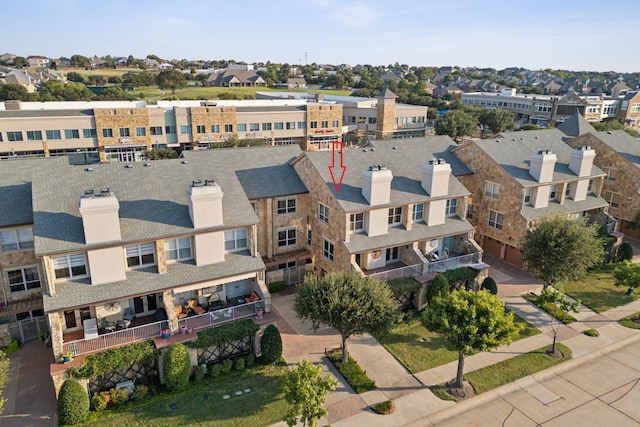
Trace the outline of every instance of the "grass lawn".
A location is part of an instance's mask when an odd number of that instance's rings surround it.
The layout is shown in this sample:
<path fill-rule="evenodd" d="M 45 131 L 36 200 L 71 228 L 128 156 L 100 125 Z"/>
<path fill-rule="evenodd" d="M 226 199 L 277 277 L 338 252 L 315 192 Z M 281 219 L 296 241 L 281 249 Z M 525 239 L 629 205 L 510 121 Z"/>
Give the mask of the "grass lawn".
<path fill-rule="evenodd" d="M 565 324 L 569 324 L 578 321 L 568 312 L 564 313 L 556 306 L 552 304 L 547 304 L 539 305 L 536 301 L 538 296 L 528 295 L 523 295 L 523 297 L 533 304 L 537 306 L 541 309 L 555 317 L 559 321 Z"/>
<path fill-rule="evenodd" d="M 463 376 L 465 379 L 473 384 L 477 394 L 482 393 L 548 368 L 549 368 L 572 358 L 571 350 L 562 344 L 557 343 L 555 348 L 564 354 L 564 358 L 560 359 L 555 359 L 549 356 L 545 352 L 550 346 L 545 347 L 525 354 L 520 355 L 469 373 Z"/>
<path fill-rule="evenodd" d="M 599 271 L 590 273 L 582 280 L 575 281 L 564 283 L 559 287 L 568 295 L 579 300 L 586 306 L 598 313 L 623 305 L 636 299 L 640 298 L 640 294 L 635 294 L 631 296 L 626 295 L 627 288 L 615 286 L 612 271 Z"/>
<path fill-rule="evenodd" d="M 636 313 L 632 315 L 631 315 L 619 320 L 618 323 L 623 326 L 633 329 L 640 329 L 640 313 Z"/>
<path fill-rule="evenodd" d="M 235 426 L 239 427 L 250 426 L 267 426 L 282 420 L 288 407 L 280 391 L 281 377 L 287 368 L 283 366 L 267 366 L 238 377 L 210 384 L 206 383 L 191 386 L 191 389 L 181 394 L 164 397 L 156 397 L 153 401 L 142 406 L 120 412 L 105 412 L 105 416 L 81 425 L 86 426 L 114 427 L 129 426 L 165 426 L 169 425 L 186 426 Z M 235 391 L 248 389 L 252 392 L 236 396 Z M 230 393 L 231 398 L 225 401 L 222 396 Z M 172 404 L 178 405 L 175 409 L 170 409 Z"/>
<path fill-rule="evenodd" d="M 410 323 L 398 326 L 380 341 L 385 347 L 390 352 L 413 373 L 421 372 L 457 360 L 458 354 L 440 335 L 429 331 L 418 320 Z M 527 326 L 521 332 L 517 340 L 529 337 L 540 333 L 540 331 L 528 324 L 516 315 L 515 319 L 517 323 L 523 323 Z"/>

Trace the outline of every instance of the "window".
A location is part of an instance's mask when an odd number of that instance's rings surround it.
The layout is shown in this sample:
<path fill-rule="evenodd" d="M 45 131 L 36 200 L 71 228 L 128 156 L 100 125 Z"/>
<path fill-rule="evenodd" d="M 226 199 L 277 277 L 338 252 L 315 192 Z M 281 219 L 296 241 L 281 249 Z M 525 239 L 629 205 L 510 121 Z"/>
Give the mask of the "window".
<path fill-rule="evenodd" d="M 608 181 L 613 182 L 615 182 L 616 181 L 617 171 L 616 169 L 609 168 L 605 171 L 607 171 L 607 175 L 605 179 Z"/>
<path fill-rule="evenodd" d="M 166 126 L 165 127 L 165 133 L 168 134 L 176 134 L 176 126 L 172 125 L 168 125 Z"/>
<path fill-rule="evenodd" d="M 65 139 L 78 139 L 80 138 L 78 129 L 65 129 Z"/>
<path fill-rule="evenodd" d="M 192 129 L 190 125 L 181 125 L 180 128 L 180 133 L 183 134 L 190 134 L 192 133 Z"/>
<path fill-rule="evenodd" d="M 97 134 L 96 129 L 83 129 L 83 137 L 87 139 L 92 138 L 96 138 L 97 136 Z"/>
<path fill-rule="evenodd" d="M 300 129 L 306 129 L 306 122 L 297 122 L 297 128 Z"/>
<path fill-rule="evenodd" d="M 282 122 L 275 122 L 274 125 L 274 129 L 277 130 L 283 130 L 284 128 L 284 123 Z"/>
<path fill-rule="evenodd" d="M 485 185 L 485 196 L 495 199 L 498 199 L 499 194 L 500 190 L 500 184 L 490 182 L 486 182 Z"/>
<path fill-rule="evenodd" d="M 323 120 L 322 122 L 321 120 L 321 127 L 326 129 L 327 127 L 328 129 L 328 122 L 327 120 Z"/>
<path fill-rule="evenodd" d="M 8 131 L 7 134 L 7 140 L 10 142 L 18 142 L 23 141 L 23 136 L 21 131 Z"/>
<path fill-rule="evenodd" d="M 356 117 L 354 116 L 347 116 L 346 121 L 349 124 L 355 124 L 356 122 Z"/>
<path fill-rule="evenodd" d="M 270 123 L 262 123 L 262 130 L 264 131 L 268 131 L 272 130 L 272 124 Z"/>
<path fill-rule="evenodd" d="M 161 135 L 163 134 L 163 130 L 162 126 L 151 126 L 150 129 L 150 135 L 156 136 Z M 167 133 L 169 133 L 168 131 Z"/>
<path fill-rule="evenodd" d="M 11 292 L 20 292 L 40 288 L 41 284 L 37 267 L 26 267 L 7 271 L 8 279 Z"/>
<path fill-rule="evenodd" d="M 457 207 L 457 199 L 448 199 L 446 203 L 445 215 L 448 216 L 454 216 L 456 215 Z"/>
<path fill-rule="evenodd" d="M 2 251 L 7 252 L 31 249 L 34 247 L 32 229 L 27 227 L 28 228 L 21 228 L 10 230 L 0 232 L 0 239 L 2 246 Z"/>
<path fill-rule="evenodd" d="M 587 192 L 589 194 L 593 194 L 593 185 L 594 183 L 592 178 L 588 183 Z"/>
<path fill-rule="evenodd" d="M 467 211 L 466 216 L 468 219 L 472 219 L 473 218 L 473 214 L 474 206 L 472 202 L 472 201 L 469 200 L 467 204 Z"/>
<path fill-rule="evenodd" d="M 233 124 L 225 124 L 224 127 L 224 132 L 227 133 L 232 133 L 233 131 Z"/>
<path fill-rule="evenodd" d="M 296 123 L 294 122 L 287 122 L 286 125 L 286 129 L 288 130 L 295 129 Z"/>
<path fill-rule="evenodd" d="M 277 203 L 277 214 L 280 215 L 285 214 L 292 213 L 296 212 L 296 200 L 297 199 L 294 198 L 290 199 L 286 199 L 278 200 Z"/>
<path fill-rule="evenodd" d="M 250 123 L 249 126 L 249 130 L 252 131 L 259 131 L 260 129 L 260 124 L 258 123 Z"/>
<path fill-rule="evenodd" d="M 390 248 L 386 249 L 386 253 L 385 256 L 386 262 L 391 262 L 398 261 L 399 259 L 399 248 L 397 247 L 393 247 L 395 248 Z"/>
<path fill-rule="evenodd" d="M 192 259 L 191 242 L 191 237 L 183 237 L 185 238 L 180 238 L 168 240 L 165 240 L 165 251 L 167 260 L 173 260 L 178 261 Z"/>
<path fill-rule="evenodd" d="M 121 128 L 120 127 L 119 132 L 120 137 L 130 137 L 130 129 L 128 128 Z"/>
<path fill-rule="evenodd" d="M 125 249 L 128 267 L 135 267 L 151 265 L 155 264 L 154 249 L 154 243 L 144 243 L 142 244 L 134 245 L 126 247 Z"/>
<path fill-rule="evenodd" d="M 242 124 L 237 124 L 237 131 L 240 132 L 246 132 L 247 128 L 247 124 L 245 123 L 240 123 Z"/>
<path fill-rule="evenodd" d="M 112 138 L 113 136 L 113 129 L 109 128 L 106 128 L 102 129 L 102 136 L 105 138 Z"/>
<path fill-rule="evenodd" d="M 323 247 L 323 256 L 330 261 L 334 261 L 334 244 L 329 241 L 325 239 L 322 240 L 324 240 Z"/>
<path fill-rule="evenodd" d="M 291 228 L 278 229 L 278 246 L 281 247 L 287 246 L 291 246 L 296 244 L 296 227 L 289 227 Z"/>
<path fill-rule="evenodd" d="M 318 122 L 316 121 L 311 121 L 310 124 L 310 128 L 315 129 L 318 127 Z"/>
<path fill-rule="evenodd" d="M 570 183 L 566 183 L 565 190 L 565 197 L 570 197 L 572 187 L 572 183 L 568 182 Z"/>
<path fill-rule="evenodd" d="M 549 200 L 554 200 L 556 199 L 557 187 L 555 184 L 550 185 Z"/>
<path fill-rule="evenodd" d="M 0 131 L 0 142 L 2 142 L 3 141 L 2 134 Z"/>
<path fill-rule="evenodd" d="M 141 137 L 147 136 L 146 135 L 146 128 L 144 127 L 136 127 L 136 136 Z"/>
<path fill-rule="evenodd" d="M 414 222 L 423 221 L 424 219 L 424 205 L 425 204 L 422 203 L 413 205 L 413 209 L 412 218 Z"/>
<path fill-rule="evenodd" d="M 310 245 L 312 244 L 312 232 L 311 228 L 308 228 L 307 231 L 307 244 Z"/>
<path fill-rule="evenodd" d="M 196 133 L 201 134 L 207 133 L 206 126 L 207 125 L 197 125 L 196 128 Z M 213 130 L 213 126 L 215 125 L 212 125 L 212 132 Z"/>
<path fill-rule="evenodd" d="M 40 140 L 44 139 L 42 137 L 42 132 L 40 131 L 27 131 L 27 140 L 29 141 Z"/>
<path fill-rule="evenodd" d="M 220 133 L 220 128 L 219 124 L 214 124 L 212 125 L 211 126 L 211 132 L 214 133 Z M 206 132 L 201 132 L 204 133 Z M 203 127 L 204 129 L 204 126 Z"/>
<path fill-rule="evenodd" d="M 503 214 L 493 211 L 489 210 L 489 219 L 488 223 L 489 227 L 494 228 L 500 230 L 502 229 L 503 221 L 504 217 Z"/>
<path fill-rule="evenodd" d="M 397 207 L 395 208 L 390 208 L 389 211 L 388 224 L 391 225 L 397 225 L 401 223 L 402 221 L 402 207 Z"/>
<path fill-rule="evenodd" d="M 523 201 L 524 205 L 529 205 L 531 204 L 532 190 L 534 189 L 530 188 L 525 188 L 524 195 L 524 199 Z"/>
<path fill-rule="evenodd" d="M 611 207 L 619 207 L 621 199 L 622 199 L 621 194 L 619 193 L 608 191 L 604 191 L 603 194 L 603 198 L 608 202 Z"/>
<path fill-rule="evenodd" d="M 332 123 L 332 127 L 336 128 L 339 127 L 339 120 L 333 120 Z"/>
<path fill-rule="evenodd" d="M 319 202 L 318 213 L 318 217 L 321 222 L 328 224 L 329 222 L 329 207 L 320 203 Z"/>
<path fill-rule="evenodd" d="M 225 231 L 224 235 L 225 241 L 225 250 L 229 251 L 233 251 L 242 250 L 247 248 L 247 233 L 245 228 Z"/>
<path fill-rule="evenodd" d="M 355 233 L 364 231 L 364 213 L 362 212 L 358 212 L 360 213 L 356 213 L 350 214 L 350 231 Z"/>
<path fill-rule="evenodd" d="M 79 254 L 65 255 L 56 257 L 52 257 L 52 260 L 56 279 L 65 278 L 69 278 L 73 277 L 86 276 L 87 274 L 86 262 L 84 252 Z"/>
<path fill-rule="evenodd" d="M 58 130 L 46 130 L 45 132 L 47 140 L 57 140 L 61 139 L 61 132 Z"/>

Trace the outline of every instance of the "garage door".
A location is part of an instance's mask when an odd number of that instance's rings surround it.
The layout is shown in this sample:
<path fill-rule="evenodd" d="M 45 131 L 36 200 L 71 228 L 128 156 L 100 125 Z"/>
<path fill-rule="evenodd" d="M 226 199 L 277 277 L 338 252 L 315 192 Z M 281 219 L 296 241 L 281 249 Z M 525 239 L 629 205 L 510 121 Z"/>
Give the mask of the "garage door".
<path fill-rule="evenodd" d="M 483 242 L 483 248 L 485 252 L 500 259 L 501 257 L 501 249 L 502 243 L 492 238 L 485 236 Z"/>
<path fill-rule="evenodd" d="M 520 268 L 523 268 L 524 264 L 521 253 L 519 249 L 512 246 L 507 245 L 506 248 L 505 261 Z"/>

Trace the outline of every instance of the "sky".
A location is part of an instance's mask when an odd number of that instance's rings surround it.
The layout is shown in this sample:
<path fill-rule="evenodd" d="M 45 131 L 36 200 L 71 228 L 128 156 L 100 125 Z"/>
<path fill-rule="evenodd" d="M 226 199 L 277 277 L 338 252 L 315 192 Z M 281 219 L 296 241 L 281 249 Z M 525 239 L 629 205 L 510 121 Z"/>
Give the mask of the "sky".
<path fill-rule="evenodd" d="M 490 68 L 522 67 L 533 70 L 550 68 L 574 71 L 640 72 L 640 58 L 638 47 L 640 20 L 640 0 L 544 0 L 528 1 L 506 0 L 250 0 L 239 1 L 219 0 L 22 0 L 3 3 L 0 54 L 7 52 L 22 56 L 41 55 L 53 58 L 77 54 L 85 56 L 133 56 L 141 59 L 152 53 L 164 59 L 227 59 L 251 63 L 268 61 L 293 65 L 312 64 L 386 65 L 398 63 L 413 66 L 452 66 Z"/>

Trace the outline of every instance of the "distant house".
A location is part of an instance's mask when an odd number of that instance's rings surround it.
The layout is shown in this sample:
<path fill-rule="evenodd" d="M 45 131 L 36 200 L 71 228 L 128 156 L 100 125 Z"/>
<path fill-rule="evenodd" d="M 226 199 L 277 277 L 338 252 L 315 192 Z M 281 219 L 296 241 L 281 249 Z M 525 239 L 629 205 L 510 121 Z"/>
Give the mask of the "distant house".
<path fill-rule="evenodd" d="M 161 64 L 157 60 L 149 58 L 145 58 L 144 62 L 148 68 L 156 68 Z"/>
<path fill-rule="evenodd" d="M 28 93 L 36 93 L 37 89 L 36 85 L 29 78 L 23 74 L 17 71 L 13 71 L 4 75 L 0 75 L 0 86 L 6 84 L 16 84 L 21 86 L 25 88 Z"/>
<path fill-rule="evenodd" d="M 223 72 L 212 74 L 207 81 L 207 86 L 232 87 L 266 87 L 266 81 L 255 72 L 251 70 L 238 70 L 228 69 Z"/>
<path fill-rule="evenodd" d="M 392 71 L 388 71 L 386 72 L 381 74 L 380 77 L 385 83 L 392 82 L 398 82 L 402 79 L 399 75 Z"/>
<path fill-rule="evenodd" d="M 27 57 L 27 62 L 28 60 L 29 67 L 38 68 L 48 68 L 50 64 L 48 57 L 32 55 Z"/>
<path fill-rule="evenodd" d="M 168 63 L 162 63 L 157 66 L 157 68 L 160 70 L 169 70 L 174 68 L 174 66 L 172 64 Z"/>
<path fill-rule="evenodd" d="M 127 65 L 127 57 L 115 57 L 113 58 L 115 66 L 123 66 L 123 67 Z"/>
<path fill-rule="evenodd" d="M 287 88 L 294 89 L 303 89 L 307 87 L 306 79 L 302 78 L 288 78 L 286 83 L 285 84 Z"/>
<path fill-rule="evenodd" d="M 13 65 L 16 55 L 8 53 L 4 53 L 6 54 L 0 55 L 0 62 L 2 62 L 8 65 Z"/>
<path fill-rule="evenodd" d="M 65 57 L 61 57 L 57 59 L 57 65 L 59 66 L 66 67 L 70 67 L 71 65 L 71 63 L 70 58 Z"/>

